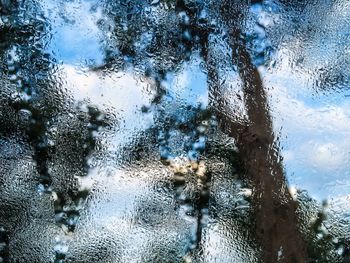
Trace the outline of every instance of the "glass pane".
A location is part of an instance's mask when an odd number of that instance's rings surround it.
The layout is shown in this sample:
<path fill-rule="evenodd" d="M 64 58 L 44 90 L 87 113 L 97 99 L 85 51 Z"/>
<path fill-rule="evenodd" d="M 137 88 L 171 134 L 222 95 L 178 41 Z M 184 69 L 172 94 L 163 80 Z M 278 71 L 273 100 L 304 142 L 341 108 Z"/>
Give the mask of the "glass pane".
<path fill-rule="evenodd" d="M 0 262 L 106 263 L 127 262 L 350 262 L 349 201 L 350 136 L 349 61 L 350 3 L 346 1 L 317 1 L 257 0 L 253 1 L 167 0 L 58 0 L 0 0 Z"/>

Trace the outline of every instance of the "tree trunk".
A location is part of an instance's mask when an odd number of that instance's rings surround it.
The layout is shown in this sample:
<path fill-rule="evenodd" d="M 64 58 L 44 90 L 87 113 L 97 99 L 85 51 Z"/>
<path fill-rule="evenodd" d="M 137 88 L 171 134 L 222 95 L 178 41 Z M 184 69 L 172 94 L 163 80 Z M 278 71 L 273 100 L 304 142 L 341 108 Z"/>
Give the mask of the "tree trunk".
<path fill-rule="evenodd" d="M 244 41 L 240 38 L 241 34 L 239 29 L 235 28 L 229 32 L 229 43 L 232 50 L 233 63 L 237 66 L 243 85 L 244 100 L 248 117 L 247 123 L 239 123 L 234 117 L 225 115 L 224 111 L 225 103 L 220 90 L 220 82 L 214 61 L 210 59 L 207 47 L 204 53 L 208 72 L 208 79 L 210 94 L 210 101 L 215 104 L 216 113 L 220 127 L 231 137 L 235 139 L 247 177 L 253 188 L 252 200 L 256 218 L 256 235 L 263 250 L 263 262 L 305 262 L 307 257 L 305 244 L 301 234 L 298 230 L 298 219 L 296 214 L 297 202 L 292 198 L 287 185 L 277 143 L 275 141 L 271 118 L 268 107 L 267 99 L 259 72 L 252 63 Z"/>

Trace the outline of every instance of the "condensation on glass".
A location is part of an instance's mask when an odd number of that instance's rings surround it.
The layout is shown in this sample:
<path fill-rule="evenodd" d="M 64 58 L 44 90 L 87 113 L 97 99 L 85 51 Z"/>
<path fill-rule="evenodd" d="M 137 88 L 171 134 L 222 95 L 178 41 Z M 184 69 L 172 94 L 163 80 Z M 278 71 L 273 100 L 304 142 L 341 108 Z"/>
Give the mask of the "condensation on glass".
<path fill-rule="evenodd" d="M 147 0 L 58 0 L 0 0 L 0 262 L 78 263 L 157 262 L 350 262 L 350 190 L 350 100 L 349 58 L 350 6 L 348 1 L 311 1 Z"/>

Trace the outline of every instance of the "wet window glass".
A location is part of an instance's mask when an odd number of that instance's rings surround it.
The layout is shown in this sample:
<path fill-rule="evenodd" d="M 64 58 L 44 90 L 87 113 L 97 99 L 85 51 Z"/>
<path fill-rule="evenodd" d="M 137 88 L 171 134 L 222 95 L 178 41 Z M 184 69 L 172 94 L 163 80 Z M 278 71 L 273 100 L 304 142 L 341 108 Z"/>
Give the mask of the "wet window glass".
<path fill-rule="evenodd" d="M 350 262 L 350 71 L 350 1 L 340 0 L 311 0 L 299 1 L 277 0 L 113 0 L 0 0 L 0 263 L 106 263 L 129 262 L 179 263 L 280 262 Z"/>

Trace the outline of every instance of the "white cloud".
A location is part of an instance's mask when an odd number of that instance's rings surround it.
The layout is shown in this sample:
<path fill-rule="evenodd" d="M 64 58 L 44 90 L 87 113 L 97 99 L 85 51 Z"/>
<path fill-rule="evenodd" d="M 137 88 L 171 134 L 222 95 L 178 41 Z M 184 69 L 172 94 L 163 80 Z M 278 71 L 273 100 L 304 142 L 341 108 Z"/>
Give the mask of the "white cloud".
<path fill-rule="evenodd" d="M 87 99 L 96 105 L 105 108 L 111 107 L 124 115 L 128 112 L 131 113 L 145 105 L 149 105 L 153 95 L 151 86 L 153 85 L 151 80 L 144 78 L 142 80 L 136 76 L 126 72 L 112 73 L 105 75 L 93 71 L 81 72 L 76 68 L 70 65 L 63 65 L 63 70 L 68 88 L 73 94 L 76 100 L 82 100 Z"/>
<path fill-rule="evenodd" d="M 335 182 L 345 179 L 350 168 L 350 103 L 337 94 L 325 96 L 320 95 L 317 97 L 307 84 L 308 76 L 297 73 L 295 74 L 285 68 L 272 73 L 263 72 L 265 84 L 270 100 L 271 111 L 274 118 L 275 132 L 279 131 L 281 144 L 283 148 L 282 153 L 283 154 L 289 181 L 301 188 L 307 190 L 313 196 L 320 199 L 325 199 L 331 196 L 346 194 L 346 190 Z"/>
<path fill-rule="evenodd" d="M 104 75 L 100 73 L 92 71 L 81 72 L 78 68 L 65 64 L 60 72 L 61 76 L 65 81 L 66 88 L 72 95 L 76 101 L 86 101 L 90 104 L 97 106 L 100 110 L 106 110 L 114 114 L 117 118 L 114 129 L 106 141 L 106 145 L 109 150 L 120 151 L 121 146 L 129 143 L 137 133 L 150 127 L 153 123 L 153 112 L 145 113 L 141 110 L 143 106 L 149 107 L 154 95 L 153 84 L 151 80 L 139 77 L 126 72 L 112 73 Z"/>

